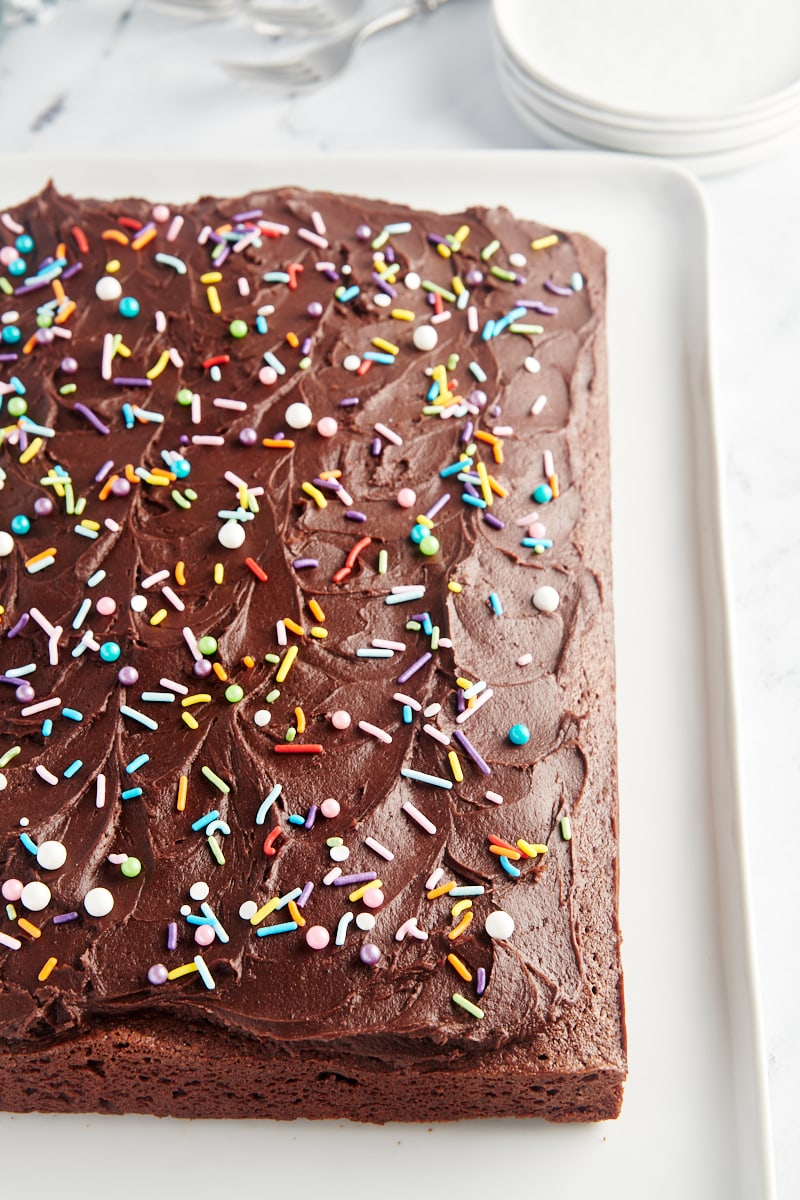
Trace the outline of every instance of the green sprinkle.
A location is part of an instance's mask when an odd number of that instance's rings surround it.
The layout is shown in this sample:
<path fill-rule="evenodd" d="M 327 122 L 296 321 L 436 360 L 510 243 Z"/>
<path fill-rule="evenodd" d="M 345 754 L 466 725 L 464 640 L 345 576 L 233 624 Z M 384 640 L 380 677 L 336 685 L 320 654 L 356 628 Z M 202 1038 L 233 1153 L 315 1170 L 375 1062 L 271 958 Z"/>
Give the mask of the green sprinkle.
<path fill-rule="evenodd" d="M 422 628 L 421 623 L 411 620 L 406 623 L 406 630 L 414 632 L 418 632 Z"/>
<path fill-rule="evenodd" d="M 440 628 L 438 625 L 434 625 L 432 631 L 430 642 L 430 647 L 433 652 L 439 648 Z"/>
<path fill-rule="evenodd" d="M 17 755 L 21 753 L 21 746 L 15 746 L 6 751 L 0 758 L 0 769 L 4 768 L 7 764 L 13 760 Z"/>
<path fill-rule="evenodd" d="M 207 842 L 213 856 L 219 865 L 225 865 L 226 861 L 220 845 L 212 835 L 207 838 Z"/>
<path fill-rule="evenodd" d="M 191 503 L 179 492 L 175 488 L 171 492 L 171 497 L 176 504 L 183 509 L 187 510 L 191 508 Z"/>
<path fill-rule="evenodd" d="M 311 366 L 312 360 L 310 356 L 305 356 L 299 360 L 298 365 L 299 370 L 307 370 Z"/>
<path fill-rule="evenodd" d="M 77 385 L 73 383 L 68 383 L 59 388 L 59 394 L 64 395 L 68 395 L 73 393 L 77 391 Z"/>
<path fill-rule="evenodd" d="M 331 837 L 326 840 L 326 846 L 330 848 L 340 846 L 344 844 L 343 838 L 339 837 Z"/>
<path fill-rule="evenodd" d="M 192 501 L 196 501 L 198 498 L 198 494 L 191 488 L 188 487 L 184 489 L 184 494 L 188 500 Z"/>
<path fill-rule="evenodd" d="M 386 549 L 380 549 L 378 556 L 378 562 L 377 569 L 379 574 L 386 574 L 388 569 L 388 553 Z"/>
<path fill-rule="evenodd" d="M 477 452 L 477 446 L 475 442 L 470 442 L 465 449 L 466 456 L 473 457 Z"/>
<path fill-rule="evenodd" d="M 481 260 L 485 262 L 489 260 L 496 252 L 500 247 L 500 240 L 495 239 L 482 249 L 480 253 Z"/>
<path fill-rule="evenodd" d="M 281 693 L 279 689 L 273 689 L 267 694 L 265 698 L 266 702 L 271 704 L 278 699 Z"/>
<path fill-rule="evenodd" d="M 272 664 L 276 664 L 280 662 L 280 656 L 273 653 L 269 653 L 264 656 L 264 661 Z"/>
<path fill-rule="evenodd" d="M 379 250 L 389 241 L 390 234 L 385 228 L 375 237 L 371 243 L 371 250 Z"/>
<path fill-rule="evenodd" d="M 287 729 L 285 737 L 285 741 L 290 743 L 294 741 L 297 735 L 297 729 L 293 726 L 291 726 Z"/>
<path fill-rule="evenodd" d="M 571 824 L 568 816 L 564 816 L 560 822 L 561 834 L 564 841 L 571 841 Z"/>
<path fill-rule="evenodd" d="M 448 372 L 454 372 L 459 364 L 460 356 L 456 353 L 452 353 L 447 360 L 446 368 Z"/>
<path fill-rule="evenodd" d="M 520 324 L 514 323 L 509 326 L 509 331 L 516 334 L 537 335 L 544 333 L 544 327 L 532 324 Z"/>
<path fill-rule="evenodd" d="M 424 290 L 438 295 L 449 302 L 455 303 L 457 298 L 455 294 L 432 281 L 424 280 L 421 285 Z"/>
<path fill-rule="evenodd" d="M 492 266 L 489 272 L 495 277 L 508 282 L 516 282 L 516 274 L 513 272 L 497 266 Z"/>
<path fill-rule="evenodd" d="M 455 993 L 452 997 L 453 1002 L 478 1019 L 483 1019 L 485 1014 L 483 1010 L 478 1007 L 459 993 Z"/>
<path fill-rule="evenodd" d="M 201 766 L 201 773 L 216 787 L 225 795 L 229 794 L 231 790 L 229 785 L 223 780 L 210 768 L 206 766 Z"/>

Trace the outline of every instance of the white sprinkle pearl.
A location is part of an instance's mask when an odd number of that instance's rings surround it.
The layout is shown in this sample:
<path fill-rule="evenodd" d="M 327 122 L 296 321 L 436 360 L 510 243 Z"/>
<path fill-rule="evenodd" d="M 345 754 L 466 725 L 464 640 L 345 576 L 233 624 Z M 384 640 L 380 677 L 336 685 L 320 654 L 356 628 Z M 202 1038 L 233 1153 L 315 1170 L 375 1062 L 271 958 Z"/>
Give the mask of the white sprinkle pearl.
<path fill-rule="evenodd" d="M 559 604 L 559 595 L 555 588 L 546 585 L 537 589 L 532 598 L 533 605 L 540 611 L 550 613 L 555 612 Z"/>
<path fill-rule="evenodd" d="M 122 286 L 118 279 L 110 275 L 106 275 L 99 279 L 96 285 L 95 290 L 96 295 L 99 300 L 104 301 L 111 302 L 119 299 L 122 294 Z"/>
<path fill-rule="evenodd" d="M 218 540 L 222 546 L 228 549 L 237 549 L 242 546 L 245 540 L 245 532 L 243 527 L 239 522 L 232 520 L 228 520 L 223 524 L 218 533 Z"/>
<path fill-rule="evenodd" d="M 131 598 L 130 605 L 131 610 L 137 613 L 143 612 L 147 606 L 147 601 L 145 597 L 135 593 Z"/>
<path fill-rule="evenodd" d="M 190 887 L 189 892 L 190 898 L 194 901 L 200 902 L 206 900 L 210 891 L 209 885 L 203 881 L 197 881 Z"/>
<path fill-rule="evenodd" d="M 345 846 L 334 846 L 330 848 L 329 853 L 331 860 L 338 863 L 346 861 L 349 857 L 350 853 L 349 848 Z"/>
<path fill-rule="evenodd" d="M 505 940 L 509 938 L 513 935 L 515 928 L 515 924 L 513 919 L 510 914 L 503 910 L 495 910 L 488 915 L 485 922 L 485 932 L 494 940 Z"/>
<path fill-rule="evenodd" d="M 86 911 L 90 916 L 99 918 L 108 915 L 112 910 L 114 906 L 114 899 L 110 891 L 103 887 L 97 887 L 90 890 L 84 898 L 84 907 Z"/>
<path fill-rule="evenodd" d="M 66 863 L 67 853 L 65 846 L 60 841 L 45 841 L 38 846 L 36 857 L 39 866 L 47 870 L 58 870 Z"/>
<path fill-rule="evenodd" d="M 343 368 L 350 372 L 356 372 L 361 364 L 361 360 L 357 355 L 351 354 L 345 357 L 342 364 Z"/>
<path fill-rule="evenodd" d="M 421 325 L 414 330 L 413 337 L 413 343 L 416 349 L 424 352 L 433 350 L 436 346 L 438 342 L 438 334 L 435 328 L 429 325 Z"/>
<path fill-rule="evenodd" d="M 51 895 L 49 887 L 41 882 L 35 881 L 25 885 L 19 897 L 22 904 L 28 911 L 37 912 L 42 910 L 50 903 Z"/>
<path fill-rule="evenodd" d="M 243 902 L 239 909 L 239 915 L 241 919 L 249 921 L 259 908 L 254 900 L 248 900 Z"/>
<path fill-rule="evenodd" d="M 415 272 L 408 272 L 404 279 L 405 286 L 410 290 L 415 290 L 419 288 L 421 283 L 420 276 Z"/>
<path fill-rule="evenodd" d="M 301 430 L 309 426 L 313 419 L 313 414 L 309 406 L 302 402 L 298 401 L 290 404 L 285 413 L 285 419 L 288 426 L 295 430 Z"/>
<path fill-rule="evenodd" d="M 254 714 L 253 720 L 257 727 L 262 728 L 266 727 L 269 723 L 271 719 L 271 714 L 269 710 L 261 709 Z"/>
<path fill-rule="evenodd" d="M 6 557 L 12 553 L 14 546 L 14 540 L 10 533 L 4 531 L 0 531 L 0 557 Z"/>
<path fill-rule="evenodd" d="M 355 918 L 356 925 L 361 931 L 368 932 L 374 928 L 376 923 L 376 918 L 372 913 L 366 912 L 359 912 Z"/>
<path fill-rule="evenodd" d="M 535 357 L 530 356 L 525 359 L 524 364 L 525 368 L 528 372 L 533 374 L 538 373 L 541 369 L 541 364 Z"/>
<path fill-rule="evenodd" d="M 509 265 L 515 268 L 524 268 L 527 264 L 527 260 L 525 255 L 519 252 L 514 252 L 509 255 Z"/>

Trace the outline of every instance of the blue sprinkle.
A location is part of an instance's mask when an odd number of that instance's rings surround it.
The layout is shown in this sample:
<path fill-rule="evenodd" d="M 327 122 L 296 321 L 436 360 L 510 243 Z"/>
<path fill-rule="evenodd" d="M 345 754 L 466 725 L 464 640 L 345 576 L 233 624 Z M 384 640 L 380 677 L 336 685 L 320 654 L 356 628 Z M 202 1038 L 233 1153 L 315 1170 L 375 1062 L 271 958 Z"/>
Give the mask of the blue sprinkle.
<path fill-rule="evenodd" d="M 367 351 L 362 356 L 363 359 L 386 365 L 393 365 L 396 361 L 395 355 L 374 351 Z"/>
<path fill-rule="evenodd" d="M 132 774 L 151 759 L 149 755 L 143 753 L 132 760 L 125 768 L 126 774 Z"/>
<path fill-rule="evenodd" d="M 342 303 L 346 303 L 353 299 L 360 294 L 360 288 L 354 285 L 346 289 L 342 287 L 337 288 L 334 294 L 336 299 Z"/>
<path fill-rule="evenodd" d="M 446 467 L 440 470 L 439 474 L 441 478 L 446 478 L 450 476 L 456 475 L 473 466 L 473 458 L 465 458 Z"/>
<path fill-rule="evenodd" d="M 135 787 L 133 788 L 127 789 L 121 793 L 121 798 L 125 800 L 137 798 L 143 794 L 143 789 L 139 787 Z"/>
<path fill-rule="evenodd" d="M 485 894 L 485 888 L 480 885 L 471 885 L 453 888 L 448 894 L 449 896 L 464 897 L 473 897 Z"/>
<path fill-rule="evenodd" d="M 255 823 L 258 825 L 263 825 L 270 807 L 279 796 L 282 790 L 282 785 L 276 784 L 261 804 L 256 814 Z"/>
<path fill-rule="evenodd" d="M 259 928 L 257 931 L 257 936 L 262 937 L 270 936 L 276 934 L 291 932 L 297 930 L 298 926 L 296 922 L 292 921 L 281 924 Z"/>
<path fill-rule="evenodd" d="M 127 429 L 133 429 L 135 424 L 135 418 L 131 404 L 123 403 L 122 410 L 123 418 Z"/>
<path fill-rule="evenodd" d="M 402 719 L 405 724 L 411 724 L 413 720 L 413 715 L 412 708 L 407 704 L 403 706 L 402 713 Z"/>
<path fill-rule="evenodd" d="M 439 397 L 440 391 L 440 386 L 438 380 L 434 380 L 429 389 L 426 396 L 426 399 L 429 403 Z"/>
<path fill-rule="evenodd" d="M 545 549 L 553 548 L 553 541 L 549 539 L 535 538 L 526 537 L 521 540 L 521 545 L 530 548 L 541 547 Z"/>
<path fill-rule="evenodd" d="M 495 322 L 490 319 L 486 323 L 482 332 L 481 337 L 484 342 L 491 340 L 495 332 Z"/>
<path fill-rule="evenodd" d="M 503 608 L 502 603 L 497 593 L 493 592 L 489 596 L 489 601 L 495 615 L 503 615 Z"/>
<path fill-rule="evenodd" d="M 82 760 L 76 759 L 64 770 L 63 774 L 64 778 L 71 778 L 82 768 L 83 764 Z"/>
<path fill-rule="evenodd" d="M 258 315 L 256 318 L 256 330 L 261 334 L 266 334 L 268 331 L 268 325 L 266 319 L 263 315 Z"/>
<path fill-rule="evenodd" d="M 476 508 L 486 508 L 487 506 L 486 501 L 479 497 L 475 497 L 471 496 L 467 493 L 462 493 L 461 497 L 462 501 Z"/>
<path fill-rule="evenodd" d="M 299 814 L 290 814 L 288 817 L 288 822 L 293 825 L 297 826 L 301 826 L 305 824 L 305 817 Z"/>
<path fill-rule="evenodd" d="M 43 737 L 48 737 L 52 734 L 53 724 L 52 719 L 46 718 L 42 724 L 41 732 Z"/>
<path fill-rule="evenodd" d="M 28 834 L 24 832 L 20 834 L 20 842 L 31 854 L 36 855 L 38 848 Z"/>
<path fill-rule="evenodd" d="M 519 877 L 521 873 L 519 869 L 518 870 L 504 854 L 503 856 L 499 856 L 499 862 L 506 873 L 513 878 Z"/>
<path fill-rule="evenodd" d="M 65 717 L 76 722 L 81 722 L 83 719 L 83 714 L 79 711 L 71 708 L 63 707 L 60 713 Z"/>
<path fill-rule="evenodd" d="M 191 827 L 193 831 L 198 831 L 203 829 L 208 825 L 219 818 L 220 814 L 218 810 L 213 810 L 199 818 L 193 823 Z"/>

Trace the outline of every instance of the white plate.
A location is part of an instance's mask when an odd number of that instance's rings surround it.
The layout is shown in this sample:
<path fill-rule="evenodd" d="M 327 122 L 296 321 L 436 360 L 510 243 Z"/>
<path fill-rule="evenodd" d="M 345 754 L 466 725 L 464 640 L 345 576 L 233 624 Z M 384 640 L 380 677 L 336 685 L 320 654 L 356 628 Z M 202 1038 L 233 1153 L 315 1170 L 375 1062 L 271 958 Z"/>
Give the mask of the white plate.
<path fill-rule="evenodd" d="M 618 647 L 621 815 L 621 898 L 631 1071 L 620 1120 L 595 1126 L 550 1126 L 538 1121 L 472 1121 L 470 1110 L 443 1109 L 441 1117 L 464 1120 L 432 1127 L 184 1121 L 139 1118 L 0 1116 L 3 1193 L 13 1197 L 52 1180 L 61 1199 L 108 1194 L 116 1200 L 173 1195 L 375 1196 L 544 1194 L 557 1186 L 560 1196 L 661 1200 L 768 1200 L 773 1197 L 765 1079 L 740 822 L 738 765 L 708 337 L 707 226 L 702 197 L 690 178 L 667 166 L 608 155 L 480 152 L 232 160 L 43 160 L 32 156 L 0 159 L 0 207 L 40 188 L 50 174 L 63 189 L 108 196 L 139 193 L 177 202 L 208 191 L 231 193 L 285 183 L 350 191 L 456 212 L 469 203 L 505 203 L 520 215 L 591 233 L 609 250 L 615 596 Z"/>
<path fill-rule="evenodd" d="M 494 22 L 527 71 L 552 89 L 603 109 L 662 118 L 713 118 L 723 114 L 742 115 L 800 89 L 800 9 L 795 0 L 767 0 L 759 5 L 727 0 L 673 0 L 668 4 L 644 3 L 640 0 L 574 0 L 560 4 L 547 0 L 493 0 Z"/>

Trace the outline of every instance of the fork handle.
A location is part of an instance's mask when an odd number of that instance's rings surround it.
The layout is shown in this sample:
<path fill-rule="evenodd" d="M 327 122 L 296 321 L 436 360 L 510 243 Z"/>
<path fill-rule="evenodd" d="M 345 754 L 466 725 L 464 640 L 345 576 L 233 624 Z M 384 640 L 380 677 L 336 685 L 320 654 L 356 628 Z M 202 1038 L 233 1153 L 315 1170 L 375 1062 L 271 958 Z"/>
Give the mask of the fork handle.
<path fill-rule="evenodd" d="M 355 44 L 359 44 L 368 38 L 383 30 L 405 22 L 421 13 L 434 11 L 448 0 L 413 0 L 415 1 L 399 7 L 377 17 L 363 26 L 359 31 L 355 40 Z"/>

